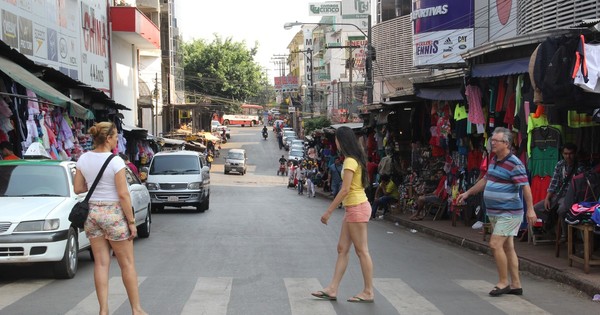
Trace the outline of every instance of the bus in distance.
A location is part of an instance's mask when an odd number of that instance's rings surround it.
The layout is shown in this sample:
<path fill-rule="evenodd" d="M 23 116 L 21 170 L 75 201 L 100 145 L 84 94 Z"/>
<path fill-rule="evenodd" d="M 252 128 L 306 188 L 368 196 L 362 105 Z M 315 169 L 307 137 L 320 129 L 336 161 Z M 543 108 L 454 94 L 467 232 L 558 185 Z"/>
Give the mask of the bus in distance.
<path fill-rule="evenodd" d="M 240 109 L 242 109 L 240 114 L 226 114 L 219 118 L 219 122 L 223 125 L 229 126 L 230 125 L 241 125 L 242 127 L 247 126 L 254 126 L 259 124 L 259 113 L 263 111 L 263 106 L 259 105 L 247 104 L 242 104 Z"/>

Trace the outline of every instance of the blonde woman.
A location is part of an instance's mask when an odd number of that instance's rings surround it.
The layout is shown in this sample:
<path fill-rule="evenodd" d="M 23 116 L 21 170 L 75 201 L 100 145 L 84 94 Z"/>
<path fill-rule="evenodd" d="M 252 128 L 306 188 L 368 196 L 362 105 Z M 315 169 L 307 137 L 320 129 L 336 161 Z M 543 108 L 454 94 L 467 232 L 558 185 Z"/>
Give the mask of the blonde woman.
<path fill-rule="evenodd" d="M 133 240 L 137 235 L 135 220 L 125 175 L 125 163 L 121 158 L 115 157 L 110 161 L 89 201 L 90 211 L 84 226 L 86 234 L 90 241 L 94 260 L 94 276 L 96 292 L 100 308 L 99 315 L 109 314 L 108 303 L 108 287 L 110 258 L 110 248 L 114 251 L 121 269 L 122 277 L 129 299 L 133 314 L 146 314 L 140 304 L 137 277 L 134 261 Z M 74 183 L 74 189 L 76 193 L 84 193 L 90 188 L 106 159 L 110 156 L 117 145 L 117 130 L 113 122 L 100 122 L 91 127 L 88 132 L 93 138 L 94 150 L 84 153 L 77 162 Z"/>
<path fill-rule="evenodd" d="M 368 249 L 367 228 L 371 213 L 371 207 L 364 190 L 368 185 L 368 178 L 366 166 L 367 161 L 364 151 L 359 144 L 352 130 L 347 127 L 341 127 L 337 129 L 335 137 L 336 145 L 345 158 L 342 170 L 342 187 L 321 218 L 322 224 L 327 224 L 331 215 L 341 202 L 345 206 L 345 212 L 337 248 L 338 255 L 332 280 L 326 288 L 310 294 L 316 297 L 329 300 L 337 300 L 339 286 L 348 264 L 350 247 L 354 245 L 355 251 L 359 259 L 363 276 L 364 286 L 363 290 L 346 301 L 357 303 L 374 303 L 373 276 L 373 264 Z"/>

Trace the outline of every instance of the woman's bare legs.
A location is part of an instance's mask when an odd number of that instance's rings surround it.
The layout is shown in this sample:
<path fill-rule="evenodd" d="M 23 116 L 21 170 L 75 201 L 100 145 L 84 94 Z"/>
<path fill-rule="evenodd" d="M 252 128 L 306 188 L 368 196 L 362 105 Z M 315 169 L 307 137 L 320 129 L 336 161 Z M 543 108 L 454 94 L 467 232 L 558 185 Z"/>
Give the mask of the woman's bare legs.
<path fill-rule="evenodd" d="M 351 240 L 348 226 L 348 222 L 343 222 L 337 247 L 338 254 L 335 266 L 334 274 L 332 279 L 329 285 L 321 291 L 326 293 L 332 297 L 336 297 L 339 286 L 348 264 L 349 258 L 349 251 L 351 244 Z"/>
<path fill-rule="evenodd" d="M 123 283 L 126 289 L 132 310 L 133 315 L 142 314 L 146 314 L 142 308 L 140 302 L 138 285 L 137 274 L 135 266 L 133 247 L 133 240 L 125 240 L 123 241 L 111 241 L 110 243 L 116 255 L 121 271 Z"/>
<path fill-rule="evenodd" d="M 94 275 L 95 287 L 100 309 L 99 312 L 100 315 L 105 315 L 109 314 L 108 305 L 108 280 L 110 261 L 110 247 L 108 241 L 102 235 L 101 237 L 89 238 L 94 259 Z"/>
<path fill-rule="evenodd" d="M 367 227 L 368 223 L 364 222 L 358 223 L 347 223 L 350 237 L 355 248 L 355 251 L 359 259 L 363 276 L 364 286 L 363 291 L 355 296 L 365 300 L 371 300 L 374 298 L 373 283 L 373 263 L 368 248 L 368 238 Z"/>

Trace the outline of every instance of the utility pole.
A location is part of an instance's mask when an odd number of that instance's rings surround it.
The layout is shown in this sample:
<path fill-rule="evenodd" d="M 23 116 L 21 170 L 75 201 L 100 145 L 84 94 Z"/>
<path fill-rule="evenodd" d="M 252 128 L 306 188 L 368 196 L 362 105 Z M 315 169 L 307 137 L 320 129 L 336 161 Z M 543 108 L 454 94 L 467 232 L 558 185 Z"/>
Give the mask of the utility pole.
<path fill-rule="evenodd" d="M 345 46 L 328 46 L 327 49 L 337 48 L 342 49 L 349 49 L 350 53 L 349 57 L 346 62 L 348 70 L 349 70 L 349 82 L 348 80 L 350 87 L 350 103 L 352 103 L 354 98 L 353 76 L 353 68 L 354 64 L 353 51 L 356 48 L 360 48 L 360 46 L 351 45 L 347 45 Z M 351 106 L 348 106 L 348 111 L 350 107 Z"/>
<path fill-rule="evenodd" d="M 159 94 L 158 87 L 158 75 L 159 74 L 155 73 L 155 81 L 154 94 L 155 102 L 153 106 L 152 107 L 152 118 L 151 116 L 152 124 L 152 133 L 155 137 L 159 136 L 156 133 L 157 130 L 156 117 L 158 113 L 158 105 L 159 97 L 158 99 Z"/>

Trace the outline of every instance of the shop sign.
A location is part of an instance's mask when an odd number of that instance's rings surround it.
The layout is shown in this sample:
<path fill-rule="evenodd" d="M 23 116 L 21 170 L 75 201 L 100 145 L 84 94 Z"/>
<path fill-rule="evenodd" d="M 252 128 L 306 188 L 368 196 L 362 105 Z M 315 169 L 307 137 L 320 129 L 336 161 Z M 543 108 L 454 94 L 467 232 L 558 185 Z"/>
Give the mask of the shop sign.
<path fill-rule="evenodd" d="M 473 0 L 414 0 L 411 16 L 413 23 L 413 54 L 415 66 L 433 66 L 443 64 L 465 63 L 460 55 L 473 47 L 474 39 L 474 5 Z"/>
<path fill-rule="evenodd" d="M 339 16 L 341 13 L 341 2 L 337 1 L 338 2 L 325 2 L 313 3 L 309 3 L 309 16 Z"/>
<path fill-rule="evenodd" d="M 110 94 L 110 80 L 108 50 L 108 40 L 109 36 L 108 31 L 106 1 L 98 0 L 81 1 L 81 11 L 80 15 L 81 21 L 81 54 L 82 58 L 81 63 L 82 81 L 103 91 L 107 94 Z"/>

